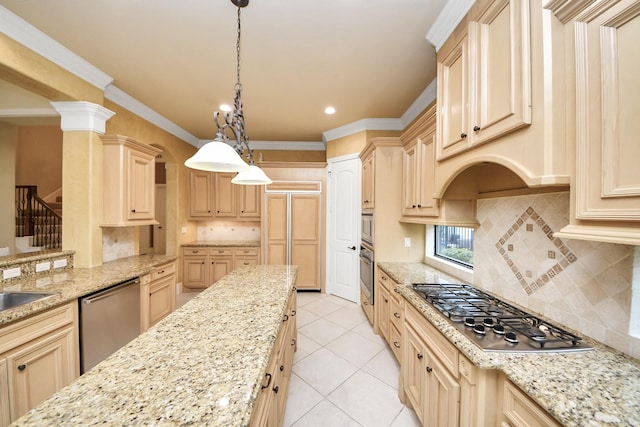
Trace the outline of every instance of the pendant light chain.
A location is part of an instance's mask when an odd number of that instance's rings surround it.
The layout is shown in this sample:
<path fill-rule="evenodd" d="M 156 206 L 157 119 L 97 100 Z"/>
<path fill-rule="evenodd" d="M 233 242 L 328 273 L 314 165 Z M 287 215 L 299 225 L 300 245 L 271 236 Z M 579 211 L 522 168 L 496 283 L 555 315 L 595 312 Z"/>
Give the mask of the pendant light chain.
<path fill-rule="evenodd" d="M 238 7 L 237 16 L 237 41 L 236 45 L 237 57 L 237 77 L 236 90 L 242 90 L 242 86 L 240 80 L 240 52 L 241 30 L 241 7 Z"/>

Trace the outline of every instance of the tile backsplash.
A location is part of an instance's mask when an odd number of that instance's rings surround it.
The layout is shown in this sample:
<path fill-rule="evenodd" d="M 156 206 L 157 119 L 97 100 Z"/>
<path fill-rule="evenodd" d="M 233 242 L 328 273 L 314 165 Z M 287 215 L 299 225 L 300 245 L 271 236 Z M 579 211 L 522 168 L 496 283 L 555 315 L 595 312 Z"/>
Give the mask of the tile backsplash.
<path fill-rule="evenodd" d="M 260 224 L 257 222 L 231 222 L 217 221 L 213 222 L 199 223 L 197 229 L 197 237 L 199 241 L 260 241 Z"/>
<path fill-rule="evenodd" d="M 135 252 L 134 239 L 134 227 L 106 227 L 102 229 L 103 233 L 103 262 L 107 262 L 131 256 L 133 256 Z"/>
<path fill-rule="evenodd" d="M 634 246 L 554 238 L 553 233 L 569 223 L 569 192 L 478 200 L 478 220 L 481 226 L 475 231 L 474 264 L 474 284 L 564 324 L 636 358 L 640 358 L 640 338 L 632 336 L 630 332 L 640 331 L 640 317 L 632 313 L 632 292 L 634 280 L 634 263 L 639 263 L 640 251 Z"/>

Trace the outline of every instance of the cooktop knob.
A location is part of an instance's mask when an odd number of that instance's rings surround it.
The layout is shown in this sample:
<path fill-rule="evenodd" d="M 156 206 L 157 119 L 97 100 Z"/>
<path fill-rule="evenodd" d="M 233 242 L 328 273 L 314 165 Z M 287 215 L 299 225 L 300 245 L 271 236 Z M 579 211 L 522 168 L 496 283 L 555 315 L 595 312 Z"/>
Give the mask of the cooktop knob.
<path fill-rule="evenodd" d="M 473 328 L 474 332 L 475 332 L 482 335 L 486 334 L 485 326 L 481 324 L 476 324 Z"/>
<path fill-rule="evenodd" d="M 506 341 L 514 344 L 518 343 L 517 335 L 513 332 L 507 332 L 505 335 L 505 339 Z"/>

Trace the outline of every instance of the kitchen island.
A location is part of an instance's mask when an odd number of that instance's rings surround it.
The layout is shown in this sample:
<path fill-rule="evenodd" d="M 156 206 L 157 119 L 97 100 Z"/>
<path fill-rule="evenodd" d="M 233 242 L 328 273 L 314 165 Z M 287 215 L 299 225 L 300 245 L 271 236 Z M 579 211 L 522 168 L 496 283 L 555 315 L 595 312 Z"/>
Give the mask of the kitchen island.
<path fill-rule="evenodd" d="M 226 276 L 91 370 L 15 422 L 15 426 L 70 425 L 105 424 L 112 425 L 184 425 L 241 426 L 248 425 L 288 302 L 297 279 L 297 266 L 256 266 L 239 269 Z"/>
<path fill-rule="evenodd" d="M 540 353 L 487 352 L 474 344 L 411 288 L 412 283 L 461 283 L 460 280 L 421 263 L 405 263 L 379 262 L 378 267 L 397 283 L 396 290 L 452 343 L 467 358 L 476 366 L 484 370 L 498 370 L 564 426 L 640 426 L 640 365 L 639 361 L 591 339 L 585 337 L 595 349 L 588 351 L 560 353 Z"/>

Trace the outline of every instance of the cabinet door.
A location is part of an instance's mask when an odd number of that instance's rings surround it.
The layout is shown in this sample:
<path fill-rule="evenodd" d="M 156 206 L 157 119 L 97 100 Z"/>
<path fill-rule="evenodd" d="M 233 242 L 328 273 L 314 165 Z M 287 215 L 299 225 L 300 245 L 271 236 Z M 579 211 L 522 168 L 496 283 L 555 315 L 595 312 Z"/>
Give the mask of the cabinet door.
<path fill-rule="evenodd" d="M 149 326 L 152 326 L 175 310 L 175 281 L 173 276 L 156 281 L 149 286 Z"/>
<path fill-rule="evenodd" d="M 207 256 L 184 256 L 183 261 L 183 283 L 185 287 L 192 288 L 205 288 L 209 285 L 208 279 Z"/>
<path fill-rule="evenodd" d="M 495 0 L 477 21 L 470 24 L 469 31 L 470 46 L 475 55 L 470 88 L 472 92 L 469 130 L 474 134 L 470 139 L 470 145 L 480 144 L 531 123 L 531 99 L 530 32 L 529 27 L 530 19 L 529 0 Z"/>
<path fill-rule="evenodd" d="M 402 381 L 406 397 L 411 406 L 422 423 L 424 424 L 425 420 L 425 412 L 424 399 L 425 393 L 424 389 L 425 385 L 425 369 L 424 371 L 425 344 L 416 332 L 406 321 L 402 333 L 402 346 L 403 350 L 401 368 Z"/>
<path fill-rule="evenodd" d="M 457 381 L 428 349 L 426 349 L 424 362 L 425 378 L 426 383 L 424 388 L 425 392 L 424 401 L 427 407 L 425 415 L 425 426 L 442 427 L 458 427 L 460 394 L 460 387 Z"/>
<path fill-rule="evenodd" d="M 434 198 L 435 188 L 435 169 L 436 161 L 435 144 L 436 134 L 435 129 L 425 136 L 418 139 L 417 145 L 418 149 L 418 169 L 419 173 L 415 176 L 415 182 L 414 186 L 416 193 L 415 199 L 417 200 L 417 214 L 421 216 L 439 216 L 439 206 L 438 199 Z"/>
<path fill-rule="evenodd" d="M 238 207 L 238 214 L 239 218 L 260 220 L 260 206 L 262 190 L 262 186 L 254 185 L 237 185 L 238 199 L 239 206 Z"/>
<path fill-rule="evenodd" d="M 15 420 L 56 392 L 73 381 L 76 368 L 74 366 L 77 362 L 75 355 L 75 335 L 73 326 L 61 329 L 29 342 L 6 354 L 10 393 L 11 419 Z"/>
<path fill-rule="evenodd" d="M 10 416 L 10 411 L 9 390 L 7 368 L 7 364 L 6 359 L 2 358 L 0 361 L 0 426 L 8 426 L 11 421 Z"/>
<path fill-rule="evenodd" d="M 237 206 L 235 185 L 231 181 L 235 175 L 234 173 L 215 173 L 215 216 L 218 218 L 222 218 L 237 217 Z"/>
<path fill-rule="evenodd" d="M 197 219 L 212 218 L 214 214 L 213 211 L 213 177 L 211 172 L 191 170 L 189 172 L 190 177 L 189 184 L 189 215 L 191 219 Z"/>
<path fill-rule="evenodd" d="M 362 209 L 371 209 L 375 207 L 375 151 L 374 151 L 363 160 L 362 167 Z"/>
<path fill-rule="evenodd" d="M 266 194 L 266 201 L 265 226 L 265 243 L 266 247 L 265 256 L 265 264 L 270 265 L 283 265 L 288 263 L 287 251 L 288 229 L 288 198 L 287 194 Z"/>
<path fill-rule="evenodd" d="M 209 268 L 209 283 L 212 284 L 216 282 L 231 272 L 233 268 L 233 259 L 229 257 L 225 258 L 211 258 Z"/>
<path fill-rule="evenodd" d="M 416 185 L 419 181 L 418 172 L 418 146 L 415 141 L 405 148 L 403 155 L 403 215 L 416 215 L 417 204 L 416 197 L 417 192 Z"/>
<path fill-rule="evenodd" d="M 376 289 L 377 295 L 375 300 L 374 309 L 376 309 L 376 322 L 378 325 L 378 331 L 383 338 L 388 342 L 390 341 L 389 336 L 389 317 L 390 307 L 389 294 L 386 288 L 385 288 L 378 282 Z"/>
<path fill-rule="evenodd" d="M 640 2 L 628 0 L 617 2 L 607 2 L 609 7 L 595 5 L 593 9 L 585 11 L 575 23 L 576 53 L 576 135 L 577 139 L 576 180 L 576 217 L 583 220 L 640 221 L 640 169 L 637 164 L 640 157 L 640 144 L 638 140 L 640 129 L 638 95 L 640 91 L 640 80 L 637 75 L 640 64 L 640 55 L 637 45 L 638 35 L 640 31 Z M 611 236 L 620 239 L 630 234 L 623 227 L 618 233 L 612 231 Z M 607 237 L 608 232 L 599 231 L 594 227 L 595 238 Z"/>
<path fill-rule="evenodd" d="M 320 280 L 320 265 L 321 199 L 319 194 L 295 194 L 291 194 L 290 226 L 291 264 L 299 266 L 297 284 L 298 289 L 317 289 L 321 287 Z"/>
<path fill-rule="evenodd" d="M 155 158 L 151 155 L 143 153 L 127 148 L 125 150 L 127 158 L 127 170 L 129 185 L 127 186 L 129 207 L 127 215 L 129 220 L 154 219 L 155 209 L 154 198 L 155 190 Z"/>
<path fill-rule="evenodd" d="M 469 132 L 468 126 L 469 90 L 468 59 L 469 55 L 468 40 L 466 36 L 441 59 L 438 60 L 437 71 L 438 127 L 439 131 L 438 148 L 438 158 L 445 158 L 465 149 L 467 145 L 467 139 Z"/>

